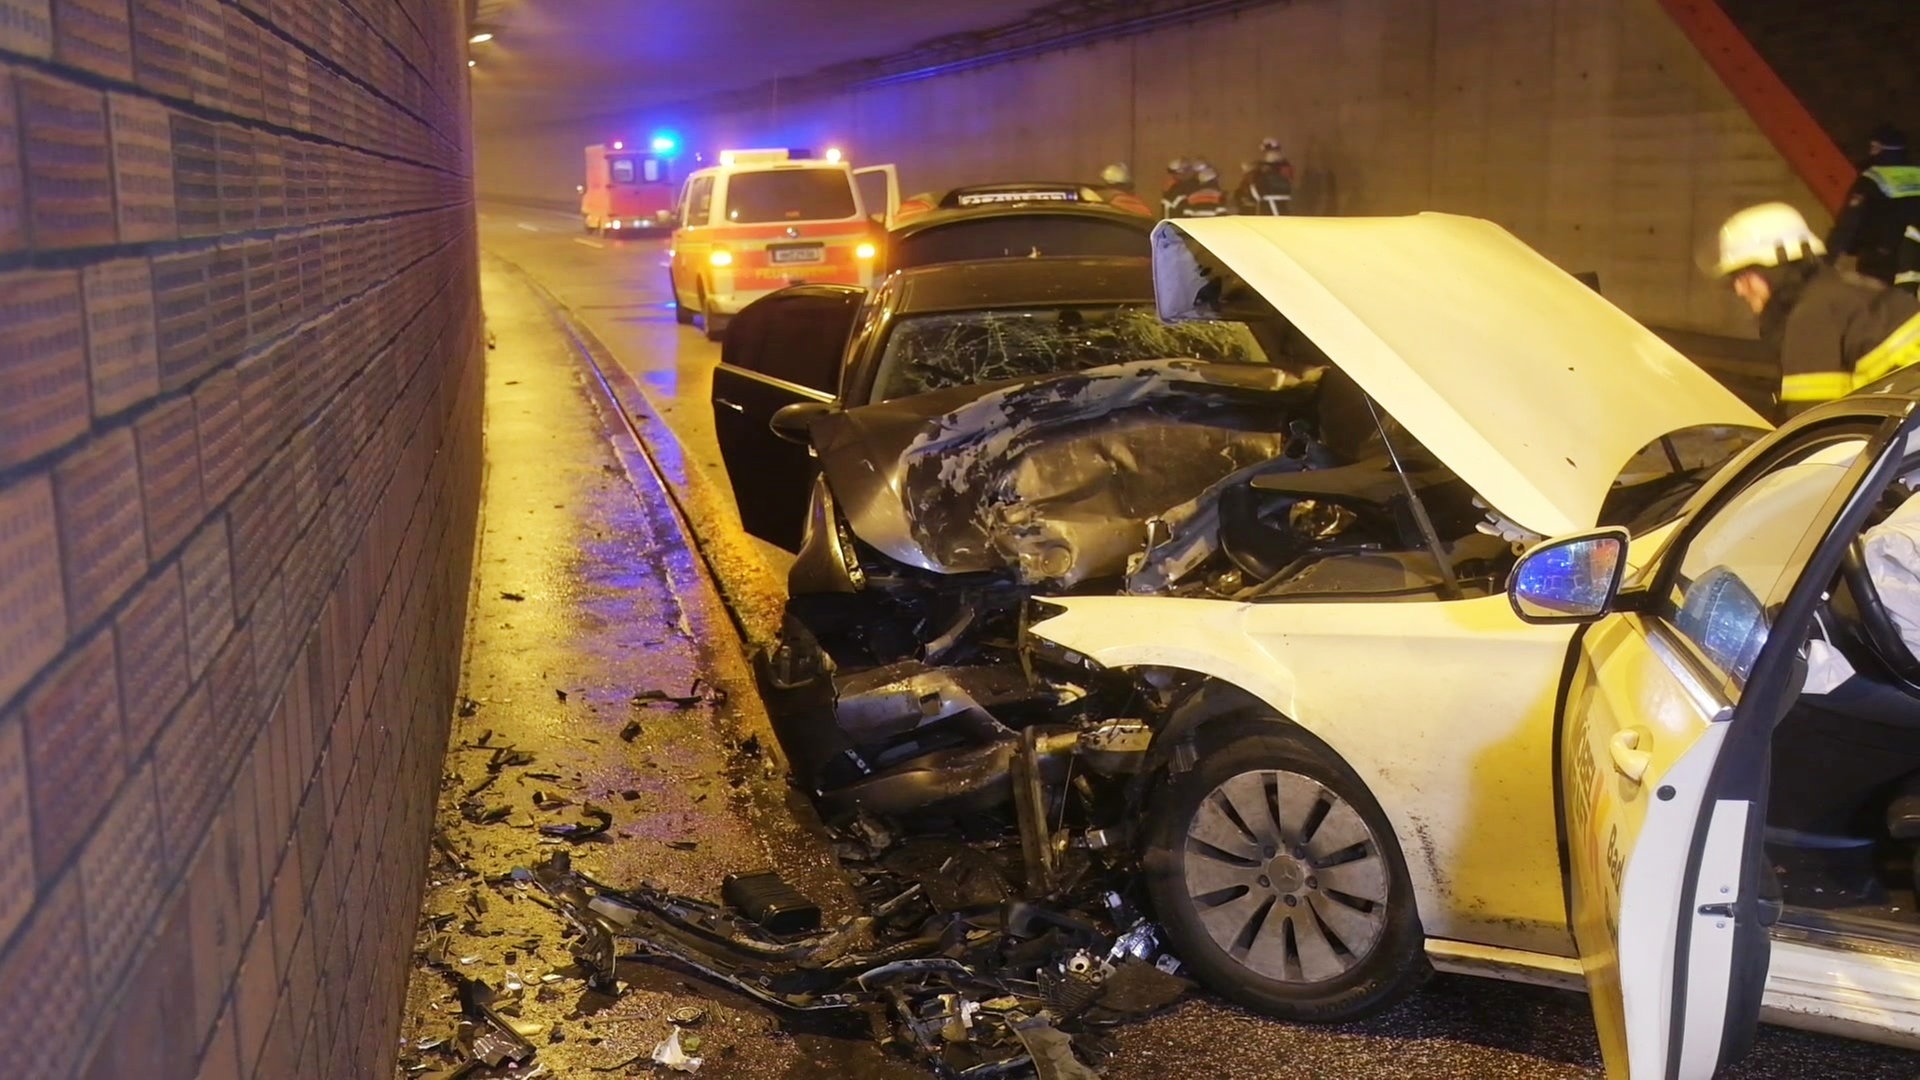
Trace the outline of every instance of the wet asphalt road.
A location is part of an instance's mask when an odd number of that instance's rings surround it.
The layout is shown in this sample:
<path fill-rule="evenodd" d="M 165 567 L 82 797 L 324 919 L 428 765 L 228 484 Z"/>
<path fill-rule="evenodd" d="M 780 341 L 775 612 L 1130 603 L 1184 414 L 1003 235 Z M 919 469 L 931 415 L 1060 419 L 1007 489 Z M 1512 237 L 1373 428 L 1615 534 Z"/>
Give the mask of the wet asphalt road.
<path fill-rule="evenodd" d="M 845 902 L 814 838 L 764 759 L 743 760 L 732 744 L 765 724 L 726 616 L 702 595 L 701 564 L 674 548 L 671 518 L 632 477 L 647 465 L 618 447 L 620 429 L 605 415 L 599 431 L 567 424 L 565 400 L 522 404 L 553 428 L 549 443 L 514 444 L 521 455 L 557 454 L 578 464 L 570 476 L 510 468 L 499 444 L 490 444 L 490 485 L 466 692 L 481 705 L 455 732 L 465 741 L 514 719 L 513 740 L 559 758 L 567 785 L 612 801 L 620 837 L 581 858 L 596 874 L 713 894 L 720 874 L 749 862 L 777 865 L 831 906 Z M 490 321 L 498 328 L 511 310 L 529 337 L 540 332 L 533 296 L 519 287 L 534 282 L 597 343 L 603 365 L 749 637 L 763 637 L 777 617 L 783 566 L 776 552 L 741 535 L 713 435 L 707 392 L 719 348 L 674 322 L 667 298 L 663 243 L 592 240 L 570 216 L 500 206 L 482 212 Z M 1166 1080 L 1170 1077 L 1486 1078 L 1602 1076 L 1587 1003 L 1580 995 L 1460 977 L 1438 977 L 1410 1002 L 1367 1023 L 1331 1029 L 1274 1023 L 1204 997 L 1119 1032 L 1113 1080 Z M 551 1074 L 572 1077 L 652 1046 L 673 1003 L 703 998 L 717 1003 L 705 1035 L 731 1055 L 710 1059 L 705 1074 L 723 1077 L 922 1076 L 856 1038 L 780 1032 L 767 1012 L 670 975 L 633 964 L 621 972 L 636 988 L 592 1023 L 564 1018 L 584 997 L 570 982 L 543 1007 L 570 1042 L 552 1047 L 536 1038 Z M 1769 1027 L 1755 1053 L 1724 1076 L 1920 1078 L 1920 1056 Z M 493 875 L 540 852 L 527 830 L 467 826 L 453 808 L 463 788 L 485 779 L 482 752 L 453 753 L 446 813 L 452 845 L 474 869 Z M 643 718 L 646 733 L 630 745 L 617 739 L 631 685 L 684 682 L 701 670 L 734 695 L 729 704 Z M 517 925 L 455 946 L 487 952 L 470 967 L 500 973 L 505 946 L 550 928 L 551 916 L 508 896 Z M 428 972 L 415 980 L 413 1004 L 421 1035 L 445 1028 L 446 980 Z M 475 886 L 445 866 L 427 911 L 457 910 Z M 489 440 L 519 392 L 496 370 L 489 381 Z M 498 599 L 532 577 L 526 602 Z M 562 704 L 552 694 L 570 677 L 580 684 Z M 540 971 L 565 961 L 548 943 Z M 644 781 L 640 799 L 628 804 L 620 792 Z M 498 898 L 492 911 L 482 931 L 500 926 Z M 697 836 L 695 851 L 663 846 Z M 561 359 L 549 356 L 543 377 L 553 379 Z M 591 395 L 571 386 L 574 409 Z"/>

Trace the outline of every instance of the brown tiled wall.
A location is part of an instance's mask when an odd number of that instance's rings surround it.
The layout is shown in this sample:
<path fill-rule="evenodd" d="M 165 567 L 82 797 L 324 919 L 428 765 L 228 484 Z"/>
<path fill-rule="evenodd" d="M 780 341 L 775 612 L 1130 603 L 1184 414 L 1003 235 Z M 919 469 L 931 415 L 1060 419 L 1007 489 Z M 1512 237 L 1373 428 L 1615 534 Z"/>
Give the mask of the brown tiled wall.
<path fill-rule="evenodd" d="M 469 173 L 463 6 L 458 0 L 0 0 L 0 1018 L 0 1076 L 29 1078 L 350 1077 L 390 1075 L 410 939 L 455 679 L 478 495 L 481 346 Z"/>

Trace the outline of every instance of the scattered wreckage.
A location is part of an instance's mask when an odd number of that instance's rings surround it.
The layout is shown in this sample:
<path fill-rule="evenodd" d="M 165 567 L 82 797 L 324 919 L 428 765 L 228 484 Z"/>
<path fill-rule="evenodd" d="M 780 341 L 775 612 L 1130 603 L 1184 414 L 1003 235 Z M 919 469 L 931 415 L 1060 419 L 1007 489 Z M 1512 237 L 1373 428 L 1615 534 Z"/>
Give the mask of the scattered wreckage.
<path fill-rule="evenodd" d="M 858 917 L 823 929 L 819 910 L 770 873 L 730 877 L 723 887 L 724 906 L 640 886 L 623 889 L 605 885 L 574 868 L 564 851 L 525 875 L 546 895 L 574 934 L 573 952 L 594 988 L 613 990 L 618 960 L 632 958 L 669 962 L 790 1014 L 844 1013 L 864 1019 L 874 1039 L 927 1065 L 943 1078 L 1036 1077 L 1040 1080 L 1091 1080 L 1107 1052 L 1098 1034 L 1107 1027 L 1163 1008 L 1178 999 L 1190 985 L 1169 958 L 1160 958 L 1155 930 L 1115 893 L 1104 913 L 1084 915 L 1016 899 L 949 907 L 931 899 L 926 882 L 875 867 L 865 878 L 866 886 L 899 890 Z M 653 1060 L 680 1072 L 700 1067 L 680 1050 L 678 1023 Z M 1121 919 L 1130 925 L 1118 935 L 1108 929 Z"/>

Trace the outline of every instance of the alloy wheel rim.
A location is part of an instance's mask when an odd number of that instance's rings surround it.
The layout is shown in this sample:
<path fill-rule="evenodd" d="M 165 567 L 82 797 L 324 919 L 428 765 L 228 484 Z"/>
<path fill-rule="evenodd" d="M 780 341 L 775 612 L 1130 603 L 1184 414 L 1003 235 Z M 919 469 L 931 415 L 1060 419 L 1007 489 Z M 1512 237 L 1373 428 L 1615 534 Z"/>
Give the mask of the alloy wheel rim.
<path fill-rule="evenodd" d="M 1227 779 L 1202 799 L 1188 825 L 1183 858 L 1186 890 L 1197 916 L 1213 941 L 1237 963 L 1264 978 L 1308 985 L 1337 979 L 1366 961 L 1386 928 L 1389 875 L 1379 840 L 1356 809 L 1314 778 L 1287 770 L 1254 770 Z"/>

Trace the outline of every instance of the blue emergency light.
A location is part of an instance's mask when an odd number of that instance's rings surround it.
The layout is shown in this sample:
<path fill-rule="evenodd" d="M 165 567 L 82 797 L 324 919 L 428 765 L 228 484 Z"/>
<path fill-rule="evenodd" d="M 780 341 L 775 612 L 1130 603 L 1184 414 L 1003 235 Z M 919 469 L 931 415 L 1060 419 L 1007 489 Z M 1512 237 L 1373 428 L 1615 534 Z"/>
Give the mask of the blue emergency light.
<path fill-rule="evenodd" d="M 652 136 L 651 149 L 657 154 L 671 154 L 677 147 L 677 141 L 672 135 L 663 133 Z"/>

